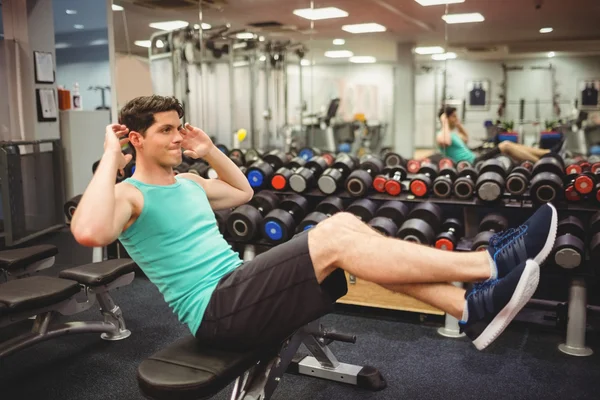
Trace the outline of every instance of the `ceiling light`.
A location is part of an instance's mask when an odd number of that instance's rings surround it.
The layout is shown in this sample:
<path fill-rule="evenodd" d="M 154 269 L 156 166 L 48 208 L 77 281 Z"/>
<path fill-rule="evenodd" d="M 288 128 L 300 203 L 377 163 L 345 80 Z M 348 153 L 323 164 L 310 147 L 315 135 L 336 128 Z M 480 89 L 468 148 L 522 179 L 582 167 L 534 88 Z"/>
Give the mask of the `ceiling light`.
<path fill-rule="evenodd" d="M 304 66 L 309 66 L 311 65 L 311 61 L 307 59 L 302 59 L 301 61 L 301 65 Z M 316 63 L 312 62 L 312 66 L 313 65 Z"/>
<path fill-rule="evenodd" d="M 466 1 L 464 0 L 414 0 L 418 3 L 423 6 L 432 6 L 436 5 L 453 4 L 462 3 Z"/>
<path fill-rule="evenodd" d="M 165 31 L 170 31 L 186 27 L 190 24 L 189 23 L 184 21 L 178 20 L 174 20 L 176 21 L 157 22 L 151 23 L 148 25 L 153 28 Z"/>
<path fill-rule="evenodd" d="M 437 54 L 433 54 L 431 58 L 434 60 L 441 61 L 447 60 L 450 59 L 454 59 L 457 57 L 456 53 L 452 52 L 447 52 L 449 53 Z"/>
<path fill-rule="evenodd" d="M 343 39 L 334 39 L 333 42 L 334 45 L 343 45 L 345 44 L 345 40 Z"/>
<path fill-rule="evenodd" d="M 317 8 L 297 9 L 293 11 L 293 14 L 306 19 L 313 20 L 319 20 L 346 17 L 349 15 L 346 11 L 339 9 L 335 7 L 326 7 L 324 8 Z"/>
<path fill-rule="evenodd" d="M 79 24 L 75 24 L 74 27 L 76 29 L 80 30 L 84 29 L 84 25 Z"/>
<path fill-rule="evenodd" d="M 553 30 L 553 28 L 549 27 L 544 27 L 546 28 L 541 28 L 539 32 L 544 34 L 547 33 L 551 33 Z"/>
<path fill-rule="evenodd" d="M 149 48 L 151 45 L 151 41 L 149 40 L 137 40 L 139 41 L 135 41 L 134 44 L 141 47 Z"/>
<path fill-rule="evenodd" d="M 70 47 L 70 44 L 66 43 L 55 43 L 55 48 L 58 49 L 64 49 Z"/>
<path fill-rule="evenodd" d="M 123 11 L 124 9 L 123 7 L 118 5 L 112 4 L 112 11 Z"/>
<path fill-rule="evenodd" d="M 325 57 L 332 58 L 348 58 L 354 56 L 353 52 L 346 50 L 337 50 L 335 51 L 327 51 L 324 53 Z"/>
<path fill-rule="evenodd" d="M 242 67 L 250 65 L 248 61 L 237 61 L 233 63 L 234 68 L 235 67 Z"/>
<path fill-rule="evenodd" d="M 208 30 L 212 28 L 213 27 L 209 24 L 207 23 L 203 23 L 200 25 L 201 24 L 196 24 L 194 25 L 194 29 L 200 29 L 201 25 L 203 30 Z"/>
<path fill-rule="evenodd" d="M 66 14 L 70 15 L 74 15 L 77 14 L 77 11 L 72 9 L 67 9 L 66 12 Z"/>
<path fill-rule="evenodd" d="M 448 24 L 468 23 L 477 22 L 481 22 L 485 20 L 482 14 L 478 13 L 465 13 L 463 14 L 449 14 L 442 16 L 442 19 Z"/>
<path fill-rule="evenodd" d="M 342 30 L 351 33 L 356 33 L 354 34 L 362 33 L 381 32 L 386 31 L 386 27 L 376 23 L 366 23 L 362 24 L 346 25 L 342 26 Z"/>
<path fill-rule="evenodd" d="M 266 61 L 266 57 L 267 56 L 263 55 L 261 57 L 260 55 L 259 61 L 263 62 Z"/>
<path fill-rule="evenodd" d="M 265 41 L 265 37 L 264 36 L 260 36 L 259 39 L 260 43 L 261 42 Z"/>
<path fill-rule="evenodd" d="M 376 58 L 371 56 L 353 56 L 355 57 L 350 57 L 349 61 L 353 63 L 374 63 L 376 62 Z"/>
<path fill-rule="evenodd" d="M 555 56 L 556 55 L 555 52 L 551 51 L 553 52 L 550 52 L 547 54 L 548 58 L 551 58 Z"/>
<path fill-rule="evenodd" d="M 439 46 L 431 46 L 429 47 L 416 47 L 414 51 L 417 54 L 423 55 L 438 54 L 444 53 L 444 48 Z"/>
<path fill-rule="evenodd" d="M 159 38 L 156 42 L 156 47 L 159 48 L 164 48 L 164 42 L 160 39 Z"/>
<path fill-rule="evenodd" d="M 104 39 L 97 39 L 90 42 L 89 45 L 93 46 L 102 45 L 106 45 L 108 44 L 108 40 Z"/>
<path fill-rule="evenodd" d="M 244 32 L 236 34 L 236 38 L 241 39 L 252 39 L 256 36 L 253 33 L 249 32 Z"/>

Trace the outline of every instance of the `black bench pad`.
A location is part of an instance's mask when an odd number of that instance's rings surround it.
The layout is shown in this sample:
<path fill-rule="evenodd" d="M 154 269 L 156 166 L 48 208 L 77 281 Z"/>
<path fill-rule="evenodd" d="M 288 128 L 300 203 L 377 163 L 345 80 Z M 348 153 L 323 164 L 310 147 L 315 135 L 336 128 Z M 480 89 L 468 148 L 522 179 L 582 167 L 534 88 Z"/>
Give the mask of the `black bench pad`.
<path fill-rule="evenodd" d="M 11 281 L 0 284 L 0 302 L 4 307 L 0 306 L 0 315 L 6 315 L 18 312 L 28 311 L 58 303 L 78 293 L 81 288 L 77 282 L 58 278 L 43 276 L 35 276 Z"/>
<path fill-rule="evenodd" d="M 141 390 L 149 399 L 176 399 L 181 400 L 210 398 L 226 387 L 233 381 L 265 356 L 273 357 L 278 353 L 275 349 L 271 352 L 257 350 L 245 353 L 225 351 L 201 347 L 201 345 L 192 335 L 174 343 L 165 349 L 161 350 L 142 362 L 138 368 L 138 383 Z"/>
<path fill-rule="evenodd" d="M 59 273 L 59 277 L 61 278 L 74 280 L 82 284 L 93 287 L 103 285 L 110 283 L 119 277 L 133 271 L 135 267 L 135 262 L 128 258 L 122 259 L 113 259 L 95 263 L 92 263 L 64 270 Z"/>
<path fill-rule="evenodd" d="M 58 249 L 54 246 L 50 245 L 39 245 L 23 248 L 6 250 L 0 251 L 0 268 L 5 269 L 9 271 L 24 268 L 33 263 L 54 256 L 58 253 Z"/>

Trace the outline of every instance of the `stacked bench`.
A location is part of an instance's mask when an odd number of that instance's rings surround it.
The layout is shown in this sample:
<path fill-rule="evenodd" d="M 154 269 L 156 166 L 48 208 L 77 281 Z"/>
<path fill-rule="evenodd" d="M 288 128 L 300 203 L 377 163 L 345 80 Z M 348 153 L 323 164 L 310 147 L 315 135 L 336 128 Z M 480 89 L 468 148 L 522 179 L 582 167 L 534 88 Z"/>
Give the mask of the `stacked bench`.
<path fill-rule="evenodd" d="M 57 277 L 31 275 L 35 272 L 53 266 L 57 249 L 53 246 L 42 245 L 13 250 L 0 251 L 0 276 L 4 277 L 4 282 L 0 284 L 0 328 L 35 317 L 31 331 L 0 343 L 0 359 L 22 349 L 52 338 L 69 334 L 99 332 L 104 340 L 121 340 L 129 336 L 120 308 L 115 304 L 109 294 L 111 290 L 130 284 L 134 278 L 135 263 L 129 259 L 115 259 L 84 265 L 61 271 Z M 66 315 L 74 315 L 91 308 L 97 301 L 103 317 L 103 321 L 81 321 L 62 323 L 55 322 L 57 314 Z"/>

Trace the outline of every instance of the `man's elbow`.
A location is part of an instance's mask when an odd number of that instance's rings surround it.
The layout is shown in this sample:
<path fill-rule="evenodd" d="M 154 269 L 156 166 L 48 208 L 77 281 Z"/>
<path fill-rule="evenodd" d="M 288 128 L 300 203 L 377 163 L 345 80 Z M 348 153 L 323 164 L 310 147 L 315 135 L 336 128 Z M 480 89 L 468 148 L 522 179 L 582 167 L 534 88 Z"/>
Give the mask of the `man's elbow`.
<path fill-rule="evenodd" d="M 87 228 L 88 227 L 81 227 L 71 224 L 71 231 L 77 243 L 83 246 L 88 247 L 104 247 L 112 242 L 107 234 L 99 230 Z"/>

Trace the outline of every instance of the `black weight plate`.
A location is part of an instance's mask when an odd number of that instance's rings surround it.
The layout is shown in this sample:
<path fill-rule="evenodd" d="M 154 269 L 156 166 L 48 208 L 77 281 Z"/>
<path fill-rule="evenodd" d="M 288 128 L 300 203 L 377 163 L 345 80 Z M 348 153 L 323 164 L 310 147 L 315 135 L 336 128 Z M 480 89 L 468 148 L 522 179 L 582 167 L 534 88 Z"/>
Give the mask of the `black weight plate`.
<path fill-rule="evenodd" d="M 435 231 L 428 223 L 421 219 L 417 219 L 411 218 L 403 223 L 398 231 L 396 236 L 407 241 L 429 245 L 433 244 L 435 240 Z"/>
<path fill-rule="evenodd" d="M 458 219 L 454 218 L 448 218 L 443 222 L 442 226 L 442 230 L 448 232 L 451 228 L 454 231 L 457 238 L 462 236 L 463 234 L 463 226 L 462 222 Z"/>
<path fill-rule="evenodd" d="M 338 169 L 332 168 L 327 168 L 319 178 L 317 182 L 317 185 L 320 191 L 325 194 L 332 194 L 336 192 L 339 188 L 340 184 L 343 180 L 343 174 Z"/>
<path fill-rule="evenodd" d="M 407 161 L 403 159 L 403 157 L 396 153 L 392 152 L 388 152 L 384 157 L 383 161 L 385 166 L 391 166 L 389 167 L 398 166 L 405 166 Z"/>
<path fill-rule="evenodd" d="M 466 167 L 461 170 L 458 175 L 460 177 L 470 177 L 475 182 L 478 176 L 478 173 L 475 168 L 471 167 Z"/>
<path fill-rule="evenodd" d="M 227 220 L 227 231 L 234 239 L 247 241 L 252 240 L 257 234 L 260 229 L 263 218 L 263 215 L 253 206 L 246 204 L 236 208 L 229 216 Z"/>
<path fill-rule="evenodd" d="M 419 170 L 419 174 L 425 174 L 429 176 L 433 181 L 438 174 L 438 168 L 435 164 L 429 163 L 422 163 L 420 168 Z"/>
<path fill-rule="evenodd" d="M 600 211 L 598 211 L 592 216 L 589 227 L 589 230 L 591 234 L 595 234 L 600 232 Z"/>
<path fill-rule="evenodd" d="M 345 183 L 346 189 L 351 196 L 356 197 L 361 197 L 366 194 L 369 189 L 373 183 L 373 177 L 365 170 L 360 169 L 352 172 L 347 179 Z"/>
<path fill-rule="evenodd" d="M 475 251 L 479 251 L 484 250 L 489 246 L 489 242 L 491 238 L 494 234 L 494 232 L 488 231 L 482 231 L 476 235 L 473 241 L 471 250 Z"/>
<path fill-rule="evenodd" d="M 283 200 L 281 202 L 279 206 L 280 209 L 288 211 L 292 213 L 294 218 L 299 221 L 307 214 L 309 205 L 308 206 L 308 201 L 304 196 L 298 195 L 293 194 L 288 196 Z"/>
<path fill-rule="evenodd" d="M 507 171 L 504 164 L 501 160 L 496 158 L 490 159 L 485 161 L 481 166 L 478 172 L 482 175 L 488 172 L 495 172 L 501 176 L 506 176 Z"/>
<path fill-rule="evenodd" d="M 443 214 L 441 208 L 437 204 L 430 202 L 424 202 L 416 205 L 409 214 L 409 219 L 420 219 L 426 222 L 436 231 L 440 229 L 439 228 Z"/>
<path fill-rule="evenodd" d="M 485 216 L 479 224 L 479 228 L 481 232 L 485 231 L 500 232 L 506 230 L 508 227 L 508 220 L 504 216 L 497 214 L 492 213 Z"/>
<path fill-rule="evenodd" d="M 369 170 L 372 177 L 373 177 L 380 173 L 384 167 L 383 161 L 380 159 L 372 155 L 365 155 L 361 160 L 360 168 L 363 170 Z"/>
<path fill-rule="evenodd" d="M 448 168 L 444 168 L 439 171 L 439 176 L 446 176 L 450 178 L 453 182 L 458 176 L 458 173 L 456 169 L 452 167 L 446 167 Z"/>
<path fill-rule="evenodd" d="M 533 200 L 539 203 L 551 202 L 560 198 L 564 192 L 563 182 L 559 176 L 553 173 L 547 172 L 540 172 L 531 179 L 530 192 Z"/>
<path fill-rule="evenodd" d="M 279 198 L 275 193 L 268 191 L 261 191 L 253 196 L 249 204 L 256 208 L 261 210 L 262 214 L 265 215 L 278 206 L 279 202 Z"/>
<path fill-rule="evenodd" d="M 534 164 L 532 171 L 532 175 L 535 176 L 539 174 L 544 172 L 556 174 L 561 178 L 564 174 L 564 167 L 556 158 L 550 157 L 543 157 Z"/>
<path fill-rule="evenodd" d="M 365 222 L 371 220 L 374 216 L 376 212 L 377 208 L 377 204 L 373 201 L 369 199 L 363 198 L 355 201 L 349 205 L 346 211 L 355 215 Z"/>
<path fill-rule="evenodd" d="M 589 246 L 591 253 L 591 258 L 596 264 L 600 259 L 600 233 L 595 233 L 590 241 L 590 246 Z"/>
<path fill-rule="evenodd" d="M 394 237 L 398 230 L 398 226 L 391 219 L 383 217 L 375 217 L 369 221 L 368 224 L 370 226 L 386 236 L 390 237 Z"/>
<path fill-rule="evenodd" d="M 441 198 L 445 198 L 449 197 L 452 193 L 452 179 L 446 176 L 438 176 L 435 180 L 432 187 L 433 192 L 436 197 Z"/>
<path fill-rule="evenodd" d="M 336 196 L 329 196 L 320 202 L 315 209 L 315 211 L 318 211 L 327 215 L 332 215 L 336 213 L 344 210 L 343 200 Z"/>
<path fill-rule="evenodd" d="M 574 216 L 569 216 L 562 219 L 558 222 L 557 229 L 557 235 L 561 236 L 567 234 L 575 236 L 581 239 L 585 239 L 585 228 L 583 224 L 580 219 Z"/>
<path fill-rule="evenodd" d="M 394 222 L 399 226 L 404 222 L 409 212 L 408 207 L 403 203 L 399 201 L 391 200 L 381 205 L 377 210 L 375 215 L 380 217 L 384 217 L 390 219 Z"/>
<path fill-rule="evenodd" d="M 313 186 L 315 178 L 314 171 L 306 167 L 301 167 L 295 171 L 288 181 L 289 187 L 294 191 L 298 193 L 302 193 Z"/>
<path fill-rule="evenodd" d="M 480 175 L 477 181 L 476 186 L 477 194 L 480 199 L 484 201 L 494 201 L 498 199 L 502 194 L 505 186 L 505 181 L 501 175 L 494 171 L 488 171 Z"/>
<path fill-rule="evenodd" d="M 305 231 L 307 227 L 311 227 L 316 225 L 329 217 L 329 216 L 321 212 L 315 211 L 310 213 L 301 221 L 302 222 L 298 225 L 297 232 Z"/>
<path fill-rule="evenodd" d="M 282 209 L 275 209 L 266 215 L 262 223 L 261 230 L 263 238 L 269 242 L 276 244 L 282 243 L 288 241 L 293 235 L 295 231 L 296 222 L 293 216 L 288 212 Z M 275 222 L 280 228 L 281 237 L 276 239 L 269 235 L 267 231 L 270 222 Z"/>
<path fill-rule="evenodd" d="M 453 183 L 453 191 L 456 197 L 460 199 L 470 199 L 473 195 L 475 189 L 475 185 L 474 181 L 470 178 L 466 177 L 460 177 Z"/>
<path fill-rule="evenodd" d="M 283 151 L 279 150 L 273 150 L 263 156 L 263 160 L 268 163 L 272 166 L 275 171 L 285 165 L 288 161 L 287 156 Z"/>
<path fill-rule="evenodd" d="M 529 181 L 527 177 L 520 173 L 512 172 L 508 177 L 505 185 L 507 191 L 513 195 L 522 195 L 527 190 Z"/>
<path fill-rule="evenodd" d="M 224 210 L 218 210 L 214 212 L 217 225 L 221 234 L 224 235 L 227 230 L 227 220 L 231 213 L 232 213 L 232 209 L 226 209 Z"/>
<path fill-rule="evenodd" d="M 573 235 L 565 234 L 567 235 L 558 236 L 556 239 L 553 252 L 554 252 L 554 259 L 557 265 L 563 268 L 568 269 L 576 268 L 581 264 L 583 257 L 585 246 L 583 241 L 579 238 Z"/>

